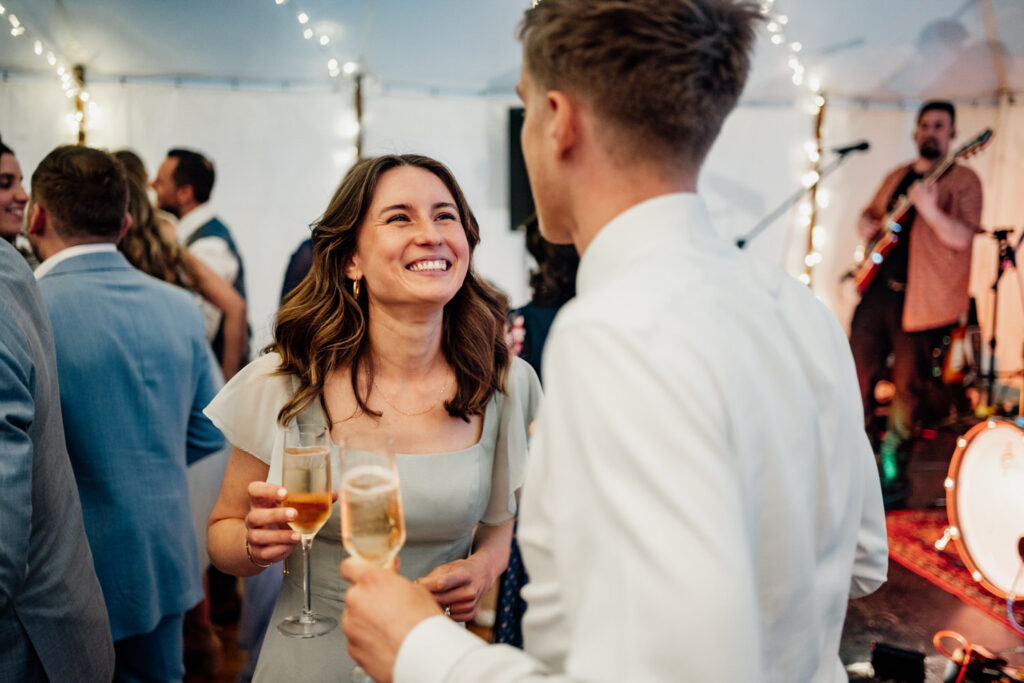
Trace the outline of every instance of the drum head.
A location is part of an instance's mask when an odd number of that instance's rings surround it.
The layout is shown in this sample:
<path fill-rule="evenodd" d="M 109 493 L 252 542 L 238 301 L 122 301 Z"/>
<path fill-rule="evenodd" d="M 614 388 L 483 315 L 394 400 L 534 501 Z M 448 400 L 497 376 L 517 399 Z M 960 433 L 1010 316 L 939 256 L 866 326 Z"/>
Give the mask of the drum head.
<path fill-rule="evenodd" d="M 1017 545 L 1024 532 L 1024 431 L 1013 423 L 995 420 L 990 420 L 974 427 L 958 441 L 946 482 L 948 511 L 952 534 L 958 549 L 974 579 L 990 591 L 1005 599 L 1022 564 Z M 1024 587 L 1018 586 L 1016 590 L 1024 594 Z"/>

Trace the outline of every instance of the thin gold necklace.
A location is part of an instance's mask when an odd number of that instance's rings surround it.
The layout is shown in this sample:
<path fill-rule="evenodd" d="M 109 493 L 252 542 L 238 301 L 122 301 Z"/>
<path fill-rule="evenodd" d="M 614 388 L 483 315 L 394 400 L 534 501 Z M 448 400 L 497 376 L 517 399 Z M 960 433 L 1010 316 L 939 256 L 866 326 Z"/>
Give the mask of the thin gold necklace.
<path fill-rule="evenodd" d="M 450 377 L 441 391 L 439 402 L 431 405 L 426 409 L 418 412 L 407 412 L 399 408 L 390 400 L 382 388 L 377 383 L 375 378 L 373 381 L 373 385 L 379 392 L 385 403 L 397 412 L 405 416 L 413 417 L 425 415 L 435 409 L 439 404 L 443 404 L 451 383 Z"/>

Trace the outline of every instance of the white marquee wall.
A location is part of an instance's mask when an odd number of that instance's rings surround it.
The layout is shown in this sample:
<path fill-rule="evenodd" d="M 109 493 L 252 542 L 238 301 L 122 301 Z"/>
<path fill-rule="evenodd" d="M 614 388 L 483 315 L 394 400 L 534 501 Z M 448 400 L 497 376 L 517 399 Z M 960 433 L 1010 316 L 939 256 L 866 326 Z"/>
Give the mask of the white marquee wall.
<path fill-rule="evenodd" d="M 90 88 L 100 108 L 89 144 L 137 149 L 153 172 L 168 148 L 179 145 L 202 149 L 216 162 L 218 177 L 213 203 L 237 236 L 246 264 L 255 346 L 267 342 L 286 260 L 323 208 L 354 156 L 351 92 L 283 92 L 130 84 L 95 84 Z M 508 231 L 507 186 L 507 109 L 513 98 L 386 93 L 370 91 L 365 98 L 364 147 L 366 154 L 414 151 L 436 156 L 454 169 L 482 225 L 483 239 L 476 255 L 477 269 L 520 303 L 528 297 L 526 280 L 529 263 L 519 234 Z M 731 239 L 745 232 L 797 188 L 808 165 L 804 144 L 811 138 L 812 118 L 802 107 L 746 104 L 731 115 L 711 153 L 699 183 L 720 232 Z M 854 156 L 821 185 L 830 199 L 818 218 L 827 235 L 814 276 L 814 289 L 846 324 L 856 301 L 838 283 L 856 245 L 855 218 L 887 170 L 912 157 L 913 109 L 829 105 L 824 134 L 827 148 L 862 138 L 872 141 L 871 152 Z M 960 106 L 959 130 L 963 141 L 988 124 L 998 131 L 991 148 L 970 163 L 982 177 L 986 194 L 984 225 L 1024 227 L 1024 163 L 1016 153 L 1024 142 L 1024 106 L 1005 103 L 1002 107 Z M 17 152 L 26 176 L 53 145 L 74 139 L 66 116 L 70 106 L 52 80 L 0 82 L 0 134 Z M 1000 296 L 999 365 L 1004 371 L 1021 368 L 1022 320 L 1019 281 L 1013 272 L 1004 281 Z M 795 209 L 773 224 L 747 248 L 800 273 L 806 234 L 796 224 Z M 978 237 L 973 282 L 986 328 L 991 317 L 990 286 L 996 264 L 990 239 Z"/>

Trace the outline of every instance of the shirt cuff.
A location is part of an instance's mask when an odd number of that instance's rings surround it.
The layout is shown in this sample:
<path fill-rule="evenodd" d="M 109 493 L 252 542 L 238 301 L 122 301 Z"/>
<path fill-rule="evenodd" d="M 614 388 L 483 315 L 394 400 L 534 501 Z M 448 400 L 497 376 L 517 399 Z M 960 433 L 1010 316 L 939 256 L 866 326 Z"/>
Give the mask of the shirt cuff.
<path fill-rule="evenodd" d="M 482 640 L 446 617 L 440 615 L 424 620 L 412 629 L 403 642 L 396 659 L 393 675 L 393 683 L 420 683 L 444 681 L 456 664 L 461 659 L 471 650 L 487 644 Z"/>

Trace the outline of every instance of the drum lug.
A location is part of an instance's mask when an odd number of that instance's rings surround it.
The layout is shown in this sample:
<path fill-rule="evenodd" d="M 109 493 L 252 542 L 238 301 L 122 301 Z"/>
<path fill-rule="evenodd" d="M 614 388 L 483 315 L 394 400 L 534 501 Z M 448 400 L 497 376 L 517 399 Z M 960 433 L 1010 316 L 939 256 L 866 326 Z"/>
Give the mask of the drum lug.
<path fill-rule="evenodd" d="M 944 530 L 943 536 L 934 543 L 934 548 L 940 552 L 944 551 L 950 540 L 956 536 L 955 528 L 951 526 L 947 526 Z"/>

